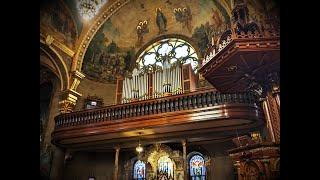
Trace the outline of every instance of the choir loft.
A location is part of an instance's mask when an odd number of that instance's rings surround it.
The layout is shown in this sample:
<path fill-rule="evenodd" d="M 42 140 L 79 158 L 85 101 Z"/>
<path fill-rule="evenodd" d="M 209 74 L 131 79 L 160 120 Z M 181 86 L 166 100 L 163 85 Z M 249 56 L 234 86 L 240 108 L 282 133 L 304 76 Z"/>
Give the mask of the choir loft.
<path fill-rule="evenodd" d="M 280 43 L 279 7 L 276 1 L 238 0 L 120 0 L 46 0 L 41 3 L 40 14 L 40 173 L 41 179 L 64 180 L 195 180 L 264 180 L 280 178 Z"/>

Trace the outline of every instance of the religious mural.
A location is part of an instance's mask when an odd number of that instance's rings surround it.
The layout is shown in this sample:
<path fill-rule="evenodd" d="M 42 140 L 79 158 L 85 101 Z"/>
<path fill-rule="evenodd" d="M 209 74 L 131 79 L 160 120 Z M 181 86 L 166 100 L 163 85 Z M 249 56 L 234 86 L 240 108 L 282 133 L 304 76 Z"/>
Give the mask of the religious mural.
<path fill-rule="evenodd" d="M 207 49 L 212 43 L 217 41 L 219 36 L 227 29 L 230 28 L 230 23 L 231 5 L 230 1 L 224 0 L 156 0 L 152 1 L 144 0 L 132 0 L 113 15 L 102 26 L 91 42 L 84 58 L 83 69 L 88 78 L 99 81 L 109 83 L 115 83 L 116 76 L 125 74 L 131 71 L 135 65 L 135 61 L 136 53 L 150 41 L 162 35 L 179 34 L 188 37 L 197 45 L 200 52 L 197 52 L 199 58 L 203 57 Z M 252 19 L 260 14 L 266 9 L 262 4 L 258 14 L 256 11 Z M 250 7 L 264 2 L 252 2 L 248 3 L 250 11 L 255 8 Z M 111 47 L 115 47 L 116 51 L 109 52 Z"/>
<path fill-rule="evenodd" d="M 58 0 L 57 1 L 47 0 L 42 6 L 40 10 L 40 27 L 41 29 L 49 34 L 53 35 L 59 41 L 67 45 L 68 47 L 73 48 L 74 46 L 75 41 L 77 37 L 77 29 L 76 29 L 74 20 L 71 14 L 69 9 L 67 7 L 62 1 Z"/>
<path fill-rule="evenodd" d="M 116 75 L 123 75 L 131 71 L 135 65 L 135 53 L 147 43 L 158 36 L 168 34 L 180 34 L 194 39 L 197 44 L 206 49 L 207 45 L 211 40 L 210 36 L 213 32 L 206 32 L 210 30 L 214 31 L 215 23 L 220 23 L 228 22 L 226 12 L 221 13 L 221 8 L 219 9 L 212 0 L 171 0 L 163 1 L 159 0 L 153 1 L 141 0 L 139 1 L 133 0 L 123 7 L 104 23 L 91 42 L 84 58 L 83 71 L 87 77 L 101 82 L 110 83 L 116 83 Z M 217 21 L 207 14 L 212 14 L 213 11 L 218 14 L 220 19 Z M 208 23 L 211 27 L 208 29 L 198 29 L 202 25 Z M 110 52 L 110 49 L 115 49 L 115 51 Z M 200 52 L 201 56 L 205 52 Z"/>

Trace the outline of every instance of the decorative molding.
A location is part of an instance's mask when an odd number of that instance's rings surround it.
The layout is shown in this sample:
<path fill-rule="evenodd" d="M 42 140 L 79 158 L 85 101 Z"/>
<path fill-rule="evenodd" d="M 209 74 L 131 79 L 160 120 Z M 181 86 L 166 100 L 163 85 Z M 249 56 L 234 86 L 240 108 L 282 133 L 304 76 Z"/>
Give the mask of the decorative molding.
<path fill-rule="evenodd" d="M 66 90 L 60 94 L 60 99 L 59 103 L 60 109 L 59 109 L 61 113 L 69 113 L 73 112 L 75 106 L 78 98 L 82 96 L 81 94 L 73 90 Z"/>
<path fill-rule="evenodd" d="M 52 35 L 45 33 L 41 33 L 40 31 L 40 41 L 44 41 L 46 45 L 48 45 L 50 47 L 54 46 L 55 47 L 56 47 L 68 55 L 68 56 L 73 57 L 75 53 L 74 51 L 64 44 L 60 42 Z M 46 34 L 48 35 L 45 35 Z"/>

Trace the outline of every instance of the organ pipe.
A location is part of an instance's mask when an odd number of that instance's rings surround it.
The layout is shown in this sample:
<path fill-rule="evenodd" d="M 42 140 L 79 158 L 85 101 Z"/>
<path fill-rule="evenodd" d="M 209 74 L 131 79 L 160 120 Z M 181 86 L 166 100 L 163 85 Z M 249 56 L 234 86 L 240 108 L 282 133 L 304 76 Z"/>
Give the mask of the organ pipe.
<path fill-rule="evenodd" d="M 159 69 L 152 73 L 151 73 L 150 77 L 152 77 L 152 82 L 149 82 L 149 74 L 147 73 L 140 74 L 139 70 L 135 69 L 132 74 L 132 77 L 125 77 L 123 81 L 122 99 L 122 103 L 127 103 L 134 99 L 141 100 L 145 100 L 145 99 L 162 97 L 166 93 L 178 94 L 182 93 L 182 73 L 181 66 L 177 65 L 170 68 L 170 64 L 167 63 L 163 65 L 163 69 Z M 152 91 L 149 95 L 149 89 L 152 84 Z"/>

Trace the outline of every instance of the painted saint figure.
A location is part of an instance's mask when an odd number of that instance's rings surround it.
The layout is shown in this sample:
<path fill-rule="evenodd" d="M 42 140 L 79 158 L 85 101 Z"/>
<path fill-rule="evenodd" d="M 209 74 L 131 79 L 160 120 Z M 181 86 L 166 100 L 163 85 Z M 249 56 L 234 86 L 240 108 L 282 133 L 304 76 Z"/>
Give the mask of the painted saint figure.
<path fill-rule="evenodd" d="M 190 33 L 192 31 L 191 20 L 192 22 L 192 17 L 191 10 L 189 6 L 186 7 L 182 9 L 180 8 L 175 8 L 174 11 L 175 18 L 178 22 L 182 23 L 183 27 L 183 28 L 187 28 Z"/>
<path fill-rule="evenodd" d="M 143 36 L 147 33 L 149 32 L 148 25 L 148 21 L 146 20 L 144 21 L 140 21 L 136 28 L 137 30 L 137 35 L 138 39 L 136 45 L 138 47 L 142 45 L 143 43 Z"/>
<path fill-rule="evenodd" d="M 167 20 L 160 8 L 156 8 L 156 21 L 159 31 L 158 35 L 159 34 L 162 34 L 167 31 L 166 26 L 167 28 Z"/>

